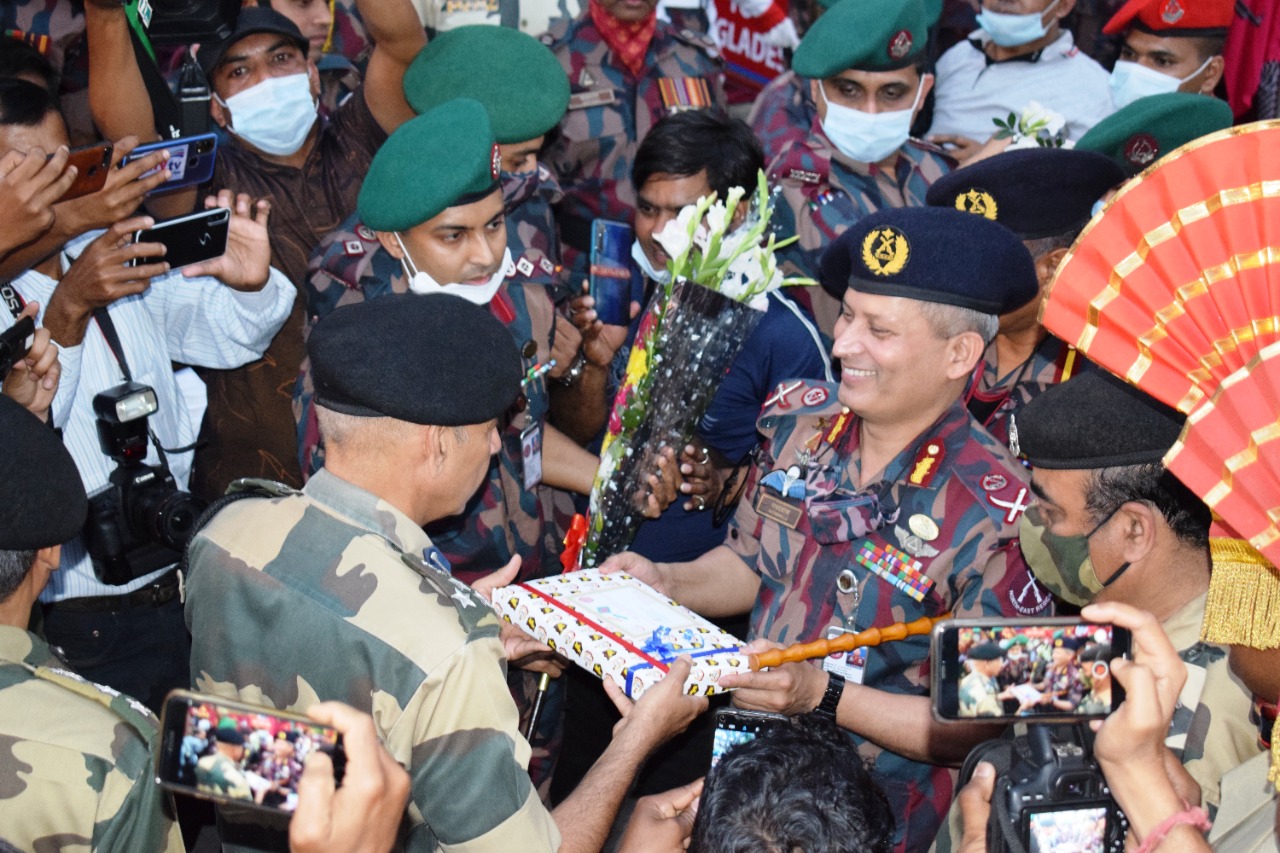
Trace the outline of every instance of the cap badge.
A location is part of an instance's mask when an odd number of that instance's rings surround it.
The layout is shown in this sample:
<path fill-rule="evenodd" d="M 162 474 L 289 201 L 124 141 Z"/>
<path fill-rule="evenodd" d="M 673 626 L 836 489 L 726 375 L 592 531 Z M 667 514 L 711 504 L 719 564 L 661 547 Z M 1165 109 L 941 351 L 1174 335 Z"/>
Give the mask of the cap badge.
<path fill-rule="evenodd" d="M 1127 162 L 1138 167 L 1146 167 L 1156 160 L 1159 155 L 1159 143 L 1152 135 L 1140 132 L 1129 139 L 1124 148 L 1124 156 Z"/>
<path fill-rule="evenodd" d="M 873 274 L 880 276 L 894 275 L 904 268 L 909 258 L 910 248 L 906 235 L 899 229 L 893 226 L 884 226 L 873 230 L 864 238 L 862 249 L 862 261 Z"/>
<path fill-rule="evenodd" d="M 890 58 L 894 60 L 900 60 L 908 56 L 914 44 L 914 40 L 910 32 L 904 29 L 897 32 L 890 40 L 888 44 L 887 51 Z"/>
<path fill-rule="evenodd" d="M 502 164 L 500 146 L 495 142 L 493 145 L 491 153 L 491 176 L 494 180 L 498 180 Z"/>
<path fill-rule="evenodd" d="M 1185 11 L 1180 0 L 1167 0 L 1162 9 L 1161 18 L 1164 23 L 1172 25 L 1177 23 L 1183 18 Z"/>
<path fill-rule="evenodd" d="M 997 220 L 998 212 L 998 207 L 994 198 L 987 192 L 976 188 L 972 188 L 956 197 L 955 206 L 958 211 L 979 215 L 993 221 Z"/>

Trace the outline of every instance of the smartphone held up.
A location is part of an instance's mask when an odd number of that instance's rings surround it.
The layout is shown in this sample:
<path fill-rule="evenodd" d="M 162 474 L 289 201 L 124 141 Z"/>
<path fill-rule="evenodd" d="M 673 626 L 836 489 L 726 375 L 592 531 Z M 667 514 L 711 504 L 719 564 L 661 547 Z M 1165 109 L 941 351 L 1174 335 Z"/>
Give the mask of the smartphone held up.
<path fill-rule="evenodd" d="M 176 793 L 290 814 L 297 806 L 298 786 L 306 757 L 313 751 L 323 751 L 332 757 L 336 780 L 340 783 L 345 761 L 339 732 L 330 727 L 318 724 L 305 717 L 186 691 L 175 691 L 167 697 L 161 720 L 161 746 L 156 759 L 156 774 L 159 784 Z"/>
<path fill-rule="evenodd" d="M 1129 655 L 1131 640 L 1128 630 L 1114 625 L 1089 623 L 1076 619 L 1058 618 L 1041 620 L 977 619 L 950 620 L 936 627 L 932 638 L 934 715 L 943 720 L 981 719 L 994 721 L 1067 722 L 1107 717 L 1123 700 L 1123 688 L 1110 677 L 1111 660 Z"/>

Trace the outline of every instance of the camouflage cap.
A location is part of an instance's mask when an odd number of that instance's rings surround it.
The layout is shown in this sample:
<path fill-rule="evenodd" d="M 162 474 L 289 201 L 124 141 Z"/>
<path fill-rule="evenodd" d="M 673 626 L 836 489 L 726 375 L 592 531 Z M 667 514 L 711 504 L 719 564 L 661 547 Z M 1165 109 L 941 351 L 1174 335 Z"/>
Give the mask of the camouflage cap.
<path fill-rule="evenodd" d="M 819 282 L 834 299 L 842 299 L 848 287 L 860 292 L 959 306 L 994 315 L 1005 314 L 1025 305 L 1039 295 L 1039 285 L 1032 257 L 1020 239 L 1007 228 L 985 218 L 938 207 L 886 208 L 863 217 L 833 242 L 821 257 Z"/>
<path fill-rule="evenodd" d="M 431 219 L 450 207 L 471 203 L 499 189 L 500 156 L 485 108 L 475 100 L 455 98 L 403 124 L 381 146 L 373 159 L 358 196 L 357 209 L 362 223 L 377 231 L 393 232 L 407 230 Z"/>
<path fill-rule="evenodd" d="M 496 141 L 501 144 L 524 142 L 544 135 L 559 124 L 568 106 L 570 95 L 569 80 L 555 55 L 536 38 L 511 28 L 486 25 L 469 25 L 447 31 L 436 36 L 421 50 L 404 75 L 405 97 L 416 112 L 423 113 L 455 98 L 472 98 L 486 107 Z"/>
<path fill-rule="evenodd" d="M 86 492 L 75 464 L 56 432 L 9 397 L 0 396 L 0 435 L 5 436 L 7 449 L 0 457 L 0 488 L 6 508 L 0 526 L 0 551 L 26 551 L 62 544 L 79 534 L 87 513 Z"/>
<path fill-rule="evenodd" d="M 848 69 L 875 71 L 893 70 L 913 64 L 925 55 L 929 22 L 922 0 L 840 0 L 823 13 L 807 32 L 793 55 L 792 68 L 800 77 L 817 79 L 828 78 Z"/>
<path fill-rule="evenodd" d="M 1066 382 L 1049 388 L 1029 402 L 1017 416 L 1020 449 L 1033 467 L 1056 470 L 1081 470 L 1158 463 L 1177 440 L 1186 416 L 1102 370 L 1091 370 L 1077 375 Z"/>
<path fill-rule="evenodd" d="M 1198 138 L 1230 127 L 1233 122 L 1233 114 L 1228 104 L 1214 97 L 1195 93 L 1174 92 L 1144 97 L 1115 112 L 1090 129 L 1076 144 L 1075 150 L 1098 152 L 1110 157 L 1130 176 L 1138 174 L 1160 158 L 1181 146 Z"/>
<path fill-rule="evenodd" d="M 521 357 L 507 328 L 486 309 L 453 295 L 391 294 L 337 309 L 317 322 L 306 343 L 312 367 L 315 405 L 357 417 L 388 417 L 417 424 L 451 426 L 485 423 L 507 411 L 520 391 Z"/>
<path fill-rule="evenodd" d="M 944 175 L 930 187 L 926 196 L 927 204 L 976 214 L 1004 225 L 1025 241 L 1079 231 L 1091 218 L 1094 204 L 1112 188 L 1125 180 L 1127 175 L 1115 162 L 1102 154 L 1062 148 L 1033 148 L 1005 152 Z"/>

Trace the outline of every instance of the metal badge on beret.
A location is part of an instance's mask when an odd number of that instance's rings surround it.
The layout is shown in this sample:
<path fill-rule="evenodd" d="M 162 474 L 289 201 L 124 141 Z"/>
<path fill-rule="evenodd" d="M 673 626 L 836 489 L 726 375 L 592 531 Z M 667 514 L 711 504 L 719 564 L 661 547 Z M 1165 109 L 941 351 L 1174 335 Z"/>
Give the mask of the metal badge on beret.
<path fill-rule="evenodd" d="M 905 233 L 894 226 L 883 226 L 868 233 L 863 242 L 862 249 L 862 261 L 874 275 L 885 276 L 894 275 L 902 270 L 908 262 L 910 254 L 910 245 Z"/>
<path fill-rule="evenodd" d="M 955 208 L 960 211 L 982 216 L 987 219 L 994 221 L 998 220 L 998 206 L 993 196 L 987 191 L 976 188 L 971 188 L 965 192 L 958 195 L 955 200 Z"/>

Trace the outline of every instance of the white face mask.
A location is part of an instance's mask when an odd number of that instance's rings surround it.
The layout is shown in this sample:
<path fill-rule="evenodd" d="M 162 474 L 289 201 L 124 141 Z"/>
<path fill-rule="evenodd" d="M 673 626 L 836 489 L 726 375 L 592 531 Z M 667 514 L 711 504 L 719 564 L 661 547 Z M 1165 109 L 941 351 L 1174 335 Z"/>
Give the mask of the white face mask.
<path fill-rule="evenodd" d="M 631 249 L 631 257 L 643 274 L 651 280 L 659 284 L 667 284 L 670 279 L 670 272 L 666 268 L 660 271 L 654 268 L 648 257 L 645 253 L 639 241 L 634 240 Z"/>
<path fill-rule="evenodd" d="M 1109 84 L 1113 103 L 1118 110 L 1144 97 L 1175 92 L 1181 85 L 1200 74 L 1212 60 L 1211 56 L 1187 77 L 1179 78 L 1161 73 L 1138 63 L 1124 60 L 1117 61 L 1111 74 Z"/>
<path fill-rule="evenodd" d="M 825 94 L 825 81 L 819 81 L 817 87 L 826 108 L 826 115 L 821 124 L 824 133 L 839 151 L 857 162 L 870 164 L 879 163 L 899 149 L 909 138 L 911 124 L 924 88 L 922 80 L 912 105 L 909 109 L 886 112 L 869 113 L 832 103 Z"/>
<path fill-rule="evenodd" d="M 409 288 L 412 292 L 422 294 L 443 294 L 456 295 L 476 305 L 485 306 L 489 303 L 506 277 L 514 273 L 515 267 L 509 249 L 504 249 L 503 263 L 499 268 L 485 283 L 480 285 L 461 283 L 438 284 L 427 272 L 417 270 L 398 233 L 394 233 L 395 238 L 403 253 L 401 263 L 410 280 Z"/>
<path fill-rule="evenodd" d="M 990 36 L 992 42 L 1003 47 L 1016 47 L 1034 42 L 1044 37 L 1049 29 L 1044 23 L 1044 16 L 1057 5 L 1058 0 L 1054 1 L 1041 12 L 1028 14 L 1013 14 L 993 12 L 983 9 L 976 17 L 977 25 Z"/>
<path fill-rule="evenodd" d="M 302 73 L 281 77 L 270 77 L 224 101 L 215 95 L 219 103 L 230 112 L 229 131 L 261 151 L 274 156 L 290 156 L 301 148 L 318 116 L 316 102 L 312 95 L 309 74 Z"/>

